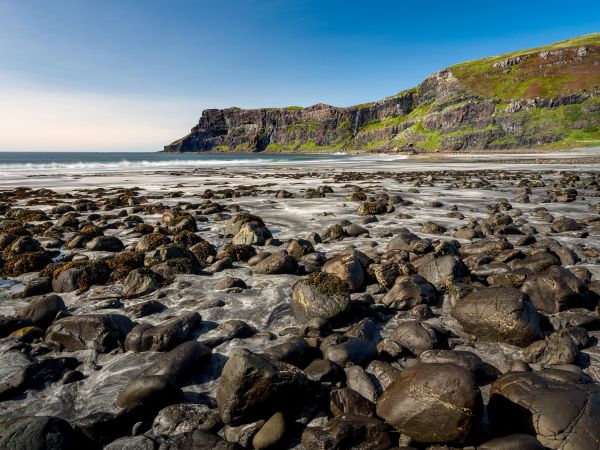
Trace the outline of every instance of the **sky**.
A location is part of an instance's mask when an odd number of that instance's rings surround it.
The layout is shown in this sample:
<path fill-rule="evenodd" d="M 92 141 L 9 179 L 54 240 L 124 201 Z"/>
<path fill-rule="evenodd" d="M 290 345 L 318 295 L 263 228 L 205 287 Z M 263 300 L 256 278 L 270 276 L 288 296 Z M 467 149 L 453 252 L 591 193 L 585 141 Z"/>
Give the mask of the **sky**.
<path fill-rule="evenodd" d="M 594 1 L 448 1 L 256 0 L 0 0 L 0 151 L 154 151 L 187 133 L 206 108 L 243 107 L 307 106 L 322 102 L 342 107 L 377 100 L 416 85 L 432 72 L 459 62 L 545 44 L 600 30 L 600 2 Z"/>

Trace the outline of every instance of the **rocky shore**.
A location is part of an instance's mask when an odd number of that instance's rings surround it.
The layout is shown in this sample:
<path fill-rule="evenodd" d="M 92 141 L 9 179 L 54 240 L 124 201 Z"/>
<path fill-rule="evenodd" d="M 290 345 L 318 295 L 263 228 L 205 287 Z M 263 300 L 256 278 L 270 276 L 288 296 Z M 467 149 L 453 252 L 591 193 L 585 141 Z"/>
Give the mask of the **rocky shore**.
<path fill-rule="evenodd" d="M 600 449 L 600 315 L 600 171 L 592 165 L 542 166 L 525 162 L 501 168 L 492 164 L 476 170 L 360 168 L 294 167 L 259 170 L 221 169 L 68 177 L 42 188 L 34 179 L 0 189 L 0 449 L 322 449 Z"/>

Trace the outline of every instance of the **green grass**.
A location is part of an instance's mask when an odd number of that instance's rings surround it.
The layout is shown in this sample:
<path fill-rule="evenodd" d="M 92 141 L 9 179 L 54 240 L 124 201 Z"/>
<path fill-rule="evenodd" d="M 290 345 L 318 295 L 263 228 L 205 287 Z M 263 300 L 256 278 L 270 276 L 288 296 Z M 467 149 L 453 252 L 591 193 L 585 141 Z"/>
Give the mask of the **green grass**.
<path fill-rule="evenodd" d="M 462 63 L 449 67 L 453 74 L 457 78 L 474 93 L 486 97 L 495 97 L 503 99 L 515 99 L 535 96 L 549 98 L 567 95 L 578 91 L 596 89 L 600 88 L 600 71 L 595 63 L 600 57 L 600 32 L 564 41 L 550 45 Z M 561 58 L 566 59 L 567 64 L 552 64 L 556 60 L 551 57 L 545 60 L 538 57 L 539 51 L 566 50 L 566 54 Z M 519 64 L 503 68 L 495 68 L 494 64 L 514 57 L 528 55 L 530 56 Z M 575 53 L 576 49 L 585 45 L 589 54 L 583 58 L 577 59 Z"/>

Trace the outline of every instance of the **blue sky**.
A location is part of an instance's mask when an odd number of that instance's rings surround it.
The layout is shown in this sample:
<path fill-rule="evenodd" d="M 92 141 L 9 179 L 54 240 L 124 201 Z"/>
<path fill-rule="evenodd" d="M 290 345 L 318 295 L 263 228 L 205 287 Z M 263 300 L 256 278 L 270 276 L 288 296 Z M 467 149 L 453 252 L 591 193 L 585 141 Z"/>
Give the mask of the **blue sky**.
<path fill-rule="evenodd" d="M 600 1 L 558 2 L 554 1 L 446 2 L 269 0 L 161 1 L 107 0 L 1 0 L 0 5 L 0 138 L 0 150 L 154 150 L 189 131 L 204 108 L 233 106 L 248 107 L 297 105 L 306 106 L 319 102 L 342 106 L 379 99 L 413 86 L 434 71 L 458 62 L 548 43 L 600 30 Z"/>

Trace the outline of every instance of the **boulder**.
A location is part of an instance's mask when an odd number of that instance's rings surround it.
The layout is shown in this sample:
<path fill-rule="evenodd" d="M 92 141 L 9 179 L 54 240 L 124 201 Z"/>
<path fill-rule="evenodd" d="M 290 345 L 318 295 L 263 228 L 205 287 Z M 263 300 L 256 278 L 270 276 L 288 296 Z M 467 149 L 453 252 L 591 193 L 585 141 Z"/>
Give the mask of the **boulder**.
<path fill-rule="evenodd" d="M 232 245 L 264 245 L 267 239 L 271 238 L 272 236 L 270 232 L 265 225 L 257 222 L 249 222 L 242 225 L 237 233 L 232 239 Z"/>
<path fill-rule="evenodd" d="M 416 356 L 420 356 L 423 352 L 438 347 L 438 341 L 437 334 L 433 328 L 426 323 L 415 320 L 409 320 L 398 324 L 392 332 L 391 338 Z"/>
<path fill-rule="evenodd" d="M 343 255 L 331 259 L 322 268 L 323 272 L 336 276 L 345 282 L 349 287 L 351 292 L 355 292 L 361 289 L 364 283 L 364 272 L 359 260 L 355 255 Z"/>
<path fill-rule="evenodd" d="M 57 295 L 51 295 L 43 297 L 37 298 L 32 300 L 16 314 L 19 317 L 29 321 L 34 325 L 42 328 L 46 328 L 51 324 L 58 313 L 67 310 L 61 297 Z"/>
<path fill-rule="evenodd" d="M 191 375 L 198 369 L 201 364 L 209 360 L 212 353 L 211 349 L 196 341 L 188 341 L 179 345 L 172 350 L 165 354 L 155 363 L 144 370 L 143 375 L 158 375 L 167 377 L 178 385 Z"/>
<path fill-rule="evenodd" d="M 140 296 L 148 294 L 154 291 L 160 287 L 165 280 L 160 275 L 149 269 L 145 268 L 140 268 L 131 271 L 127 276 L 123 284 L 123 294 L 129 298 Z"/>
<path fill-rule="evenodd" d="M 85 245 L 86 250 L 93 251 L 121 252 L 125 247 L 119 238 L 112 236 L 98 236 L 87 242 Z"/>
<path fill-rule="evenodd" d="M 425 278 L 420 275 L 413 275 L 411 276 L 401 276 L 397 278 L 392 288 L 382 297 L 381 302 L 387 306 L 399 310 L 408 310 L 414 307 L 422 304 L 431 305 L 437 304 L 438 300 L 438 294 L 434 286 L 429 283 Z"/>
<path fill-rule="evenodd" d="M 451 314 L 460 324 L 465 331 L 485 341 L 502 342 L 523 347 L 536 340 L 541 338 L 541 331 L 537 312 L 527 295 L 514 288 L 500 287 L 490 287 L 473 291 L 457 301 L 452 310 Z"/>
<path fill-rule="evenodd" d="M 201 316 L 196 312 L 192 312 L 155 326 L 145 323 L 136 325 L 127 336 L 125 340 L 125 349 L 136 352 L 153 351 L 166 351 L 171 349 L 190 338 L 191 332 L 201 323 Z"/>
<path fill-rule="evenodd" d="M 592 309 L 595 305 L 594 301 L 587 296 L 588 289 L 584 282 L 574 275 L 567 269 L 557 266 L 551 266 L 544 273 L 530 276 L 526 278 L 521 288 L 522 291 L 527 294 L 537 309 L 542 312 L 552 314 L 561 311 L 573 308 L 586 307 Z"/>
<path fill-rule="evenodd" d="M 323 427 L 307 427 L 302 434 L 302 447 L 307 449 L 322 450 L 343 449 L 346 450 L 384 450 L 389 449 L 392 445 L 392 440 L 384 423 L 379 419 L 372 417 L 348 415 L 344 414 L 333 418 Z"/>
<path fill-rule="evenodd" d="M 454 364 L 418 364 L 404 370 L 399 376 L 383 393 L 377 403 L 377 414 L 401 432 L 418 442 L 426 443 L 463 442 L 472 434 L 478 424 L 483 405 L 480 391 L 471 372 Z"/>
<path fill-rule="evenodd" d="M 116 401 L 116 405 L 121 408 L 127 410 L 142 409 L 152 409 L 157 410 L 163 407 L 176 402 L 182 397 L 182 392 L 168 377 L 157 375 L 142 375 L 132 379 L 118 395 Z"/>
<path fill-rule="evenodd" d="M 462 261 L 457 257 L 452 255 L 436 256 L 432 254 L 428 254 L 419 260 L 418 273 L 430 283 L 438 287 L 442 287 L 456 280 L 459 280 L 468 274 L 468 270 Z"/>
<path fill-rule="evenodd" d="M 233 351 L 223 369 L 216 392 L 216 399 L 219 412 L 224 423 L 234 426 L 268 417 L 275 412 L 292 407 L 306 389 L 308 381 L 303 372 L 293 366 L 285 363 L 273 361 L 244 349 L 237 349 Z"/>
<path fill-rule="evenodd" d="M 321 272 L 311 273 L 307 278 L 301 280 L 294 284 L 291 299 L 291 307 L 294 317 L 300 322 L 304 323 L 311 319 L 316 318 L 332 319 L 343 313 L 349 308 L 350 302 L 350 295 L 348 285 L 337 276 Z"/>
<path fill-rule="evenodd" d="M 253 272 L 257 274 L 267 274 L 271 275 L 278 274 L 292 274 L 296 273 L 297 267 L 297 263 L 295 259 L 290 256 L 286 250 L 280 250 L 262 260 L 253 266 Z"/>
<path fill-rule="evenodd" d="M 83 448 L 89 447 L 90 443 L 83 440 L 68 422 L 58 417 L 38 416 L 25 416 L 11 419 L 3 424 L 2 436 L 0 438 L 0 450 L 77 450 Z"/>
<path fill-rule="evenodd" d="M 61 350 L 74 351 L 92 348 L 101 353 L 107 353 L 114 349 L 121 347 L 127 335 L 133 327 L 133 323 L 127 316 L 116 314 L 90 314 L 65 317 L 58 319 L 48 328 L 45 339 L 47 343 L 57 346 Z"/>
<path fill-rule="evenodd" d="M 517 433 L 525 433 L 535 436 L 543 446 L 552 449 L 580 449 L 597 448 L 600 441 L 600 429 L 597 425 L 600 414 L 600 385 L 586 382 L 570 372 L 553 369 L 548 369 L 540 372 L 511 372 L 502 376 L 492 384 L 488 409 L 491 424 L 495 431 L 502 434 Z"/>

